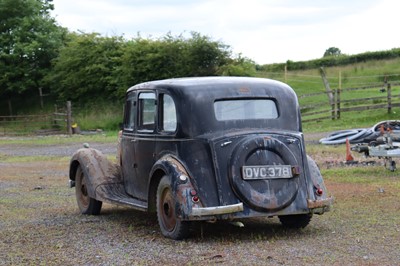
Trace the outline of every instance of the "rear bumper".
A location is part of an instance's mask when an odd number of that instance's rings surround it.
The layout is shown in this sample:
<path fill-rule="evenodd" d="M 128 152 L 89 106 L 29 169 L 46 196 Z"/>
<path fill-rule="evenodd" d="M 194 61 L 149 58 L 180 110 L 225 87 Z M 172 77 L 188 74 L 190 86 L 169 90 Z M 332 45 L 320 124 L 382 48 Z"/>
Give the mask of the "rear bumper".
<path fill-rule="evenodd" d="M 191 215 L 188 217 L 193 217 L 191 218 L 197 217 L 219 215 L 228 214 L 243 211 L 243 203 L 237 203 L 239 204 L 235 204 L 223 206 L 209 207 L 205 207 L 193 208 L 192 211 Z"/>
<path fill-rule="evenodd" d="M 312 210 L 312 212 L 317 214 L 321 214 L 325 212 L 330 211 L 332 204 L 333 206 L 334 199 L 333 197 L 329 197 L 329 198 L 317 200 L 312 200 L 308 199 L 307 202 L 307 207 Z"/>
<path fill-rule="evenodd" d="M 239 203 L 235 204 L 223 206 L 209 207 L 198 207 L 192 208 L 191 214 L 188 216 L 189 220 L 201 220 L 206 219 L 211 217 L 209 216 L 223 215 L 237 213 L 243 211 L 244 209 L 243 203 Z M 313 200 L 307 199 L 307 205 L 308 209 L 310 209 L 312 213 L 318 214 L 322 214 L 325 212 L 330 211 L 332 204 L 333 206 L 334 198 L 330 196 L 329 198 L 317 200 Z"/>

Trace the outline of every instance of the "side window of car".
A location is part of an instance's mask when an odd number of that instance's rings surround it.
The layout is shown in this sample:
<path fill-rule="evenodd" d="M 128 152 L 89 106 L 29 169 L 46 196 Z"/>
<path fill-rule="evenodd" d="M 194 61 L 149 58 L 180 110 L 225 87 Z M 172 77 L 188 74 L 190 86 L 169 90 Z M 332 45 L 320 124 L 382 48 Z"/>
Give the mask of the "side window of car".
<path fill-rule="evenodd" d="M 135 93 L 131 93 L 128 97 L 128 98 L 125 104 L 124 125 L 124 130 L 129 131 L 133 131 L 135 127 L 136 109 L 136 97 L 135 99 L 136 94 Z"/>
<path fill-rule="evenodd" d="M 142 131 L 153 132 L 155 128 L 156 106 L 156 100 L 155 93 L 151 92 L 143 92 L 139 94 L 139 98 L 138 102 L 139 106 L 138 121 L 138 130 Z"/>
<path fill-rule="evenodd" d="M 175 132 L 177 127 L 177 122 L 176 109 L 175 104 L 171 96 L 167 94 L 161 94 L 160 97 L 160 101 L 162 106 L 160 116 L 160 121 L 161 123 L 160 127 L 161 131 L 168 132 Z"/>

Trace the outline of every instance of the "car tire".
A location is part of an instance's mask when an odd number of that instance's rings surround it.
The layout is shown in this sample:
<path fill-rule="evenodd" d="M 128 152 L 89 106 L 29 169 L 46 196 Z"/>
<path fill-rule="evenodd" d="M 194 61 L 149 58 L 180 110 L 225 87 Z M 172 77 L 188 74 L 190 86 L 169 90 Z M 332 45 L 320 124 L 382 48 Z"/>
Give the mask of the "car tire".
<path fill-rule="evenodd" d="M 102 206 L 102 202 L 90 197 L 88 194 L 87 183 L 88 185 L 88 179 L 85 174 L 82 170 L 80 165 L 79 165 L 76 172 L 75 179 L 75 188 L 77 203 L 81 213 L 83 214 L 92 215 L 98 215 L 100 212 Z"/>
<path fill-rule="evenodd" d="M 171 176 L 165 175 L 161 179 L 157 189 L 157 217 L 161 232 L 165 237 L 170 238 L 176 240 L 180 240 L 188 237 L 190 230 L 190 222 L 185 221 L 181 221 L 176 215 L 176 201 L 172 191 L 171 184 Z"/>
<path fill-rule="evenodd" d="M 298 214 L 296 215 L 291 215 L 279 216 L 279 219 L 283 226 L 287 228 L 294 229 L 299 229 L 304 228 L 308 225 L 311 220 L 312 216 L 312 214 Z"/>

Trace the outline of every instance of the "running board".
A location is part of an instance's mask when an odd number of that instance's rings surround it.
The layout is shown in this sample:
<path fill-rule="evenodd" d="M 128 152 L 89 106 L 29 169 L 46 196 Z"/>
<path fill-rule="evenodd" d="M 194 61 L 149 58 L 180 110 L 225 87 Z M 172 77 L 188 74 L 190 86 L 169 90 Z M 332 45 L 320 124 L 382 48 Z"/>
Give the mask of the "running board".
<path fill-rule="evenodd" d="M 110 203 L 122 205 L 131 207 L 138 210 L 146 211 L 148 207 L 147 202 L 134 198 L 127 194 L 124 188 L 123 183 L 111 183 L 99 185 L 96 189 L 96 199 L 101 201 L 105 201 Z"/>

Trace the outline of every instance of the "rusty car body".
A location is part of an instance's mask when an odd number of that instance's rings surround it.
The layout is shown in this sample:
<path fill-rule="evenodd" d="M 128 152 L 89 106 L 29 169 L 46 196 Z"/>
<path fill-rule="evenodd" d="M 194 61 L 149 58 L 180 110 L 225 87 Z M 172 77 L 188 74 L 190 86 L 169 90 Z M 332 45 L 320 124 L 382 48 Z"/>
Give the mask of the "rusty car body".
<path fill-rule="evenodd" d="M 329 196 L 318 167 L 312 159 L 306 155 L 298 101 L 295 93 L 289 86 L 277 81 L 259 78 L 237 77 L 201 77 L 172 79 L 148 82 L 136 85 L 127 89 L 123 124 L 118 143 L 117 163 L 110 162 L 99 150 L 83 147 L 72 156 L 69 176 L 72 187 L 76 186 L 76 197 L 81 212 L 87 214 L 99 214 L 102 201 L 130 206 L 143 211 L 156 212 L 162 235 L 174 239 L 180 239 L 188 237 L 192 221 L 232 220 L 251 217 L 269 217 L 278 216 L 284 226 L 302 228 L 308 224 L 313 214 L 322 214 L 330 209 L 333 199 Z"/>

